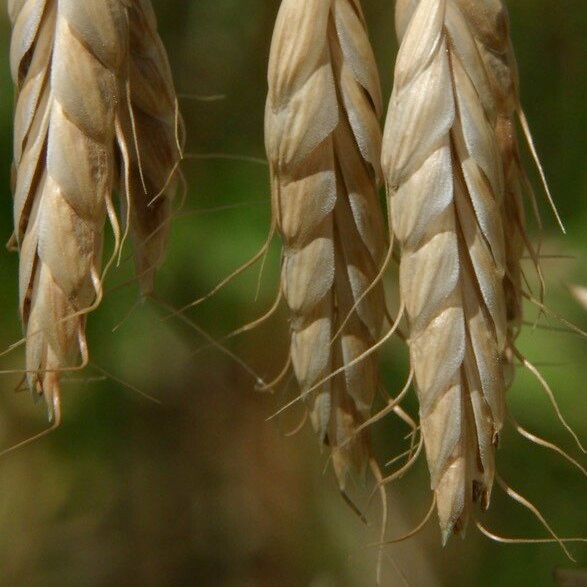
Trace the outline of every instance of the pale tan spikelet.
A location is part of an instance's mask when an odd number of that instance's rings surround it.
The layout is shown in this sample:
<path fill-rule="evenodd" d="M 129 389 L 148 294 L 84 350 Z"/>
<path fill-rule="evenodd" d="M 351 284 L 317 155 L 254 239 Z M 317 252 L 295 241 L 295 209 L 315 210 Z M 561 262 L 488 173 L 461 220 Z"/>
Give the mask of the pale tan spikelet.
<path fill-rule="evenodd" d="M 507 366 L 506 381 L 510 386 L 515 372 L 513 347 L 522 325 L 523 314 L 522 291 L 523 287 L 521 260 L 527 249 L 540 276 L 539 259 L 527 235 L 524 202 L 526 196 L 534 205 L 534 195 L 522 163 L 516 129 L 516 116 L 521 112 L 518 71 L 510 36 L 509 16 L 505 4 L 500 0 L 483 0 L 479 3 L 468 0 L 459 0 L 458 4 L 470 25 L 476 51 L 470 51 L 470 61 L 482 61 L 475 69 L 479 72 L 475 82 L 479 93 L 492 95 L 496 110 L 495 128 L 503 166 L 505 190 L 502 205 L 502 215 L 505 235 L 506 273 L 504 282 L 508 321 L 508 337 L 506 353 Z"/>
<path fill-rule="evenodd" d="M 177 189 L 177 183 L 184 139 L 183 124 L 178 112 L 176 93 L 166 52 L 157 30 L 157 22 L 150 0 L 132 0 L 128 10 L 130 29 L 128 77 L 124 79 L 125 86 L 120 89 L 121 96 L 126 96 L 126 105 L 131 109 L 123 114 L 123 134 L 126 148 L 130 151 L 129 190 L 126 194 L 126 171 L 123 163 L 121 173 L 121 196 L 125 205 L 127 195 L 130 201 L 130 222 L 135 250 L 136 267 L 143 293 L 150 293 L 153 288 L 154 275 L 164 259 L 171 223 L 172 205 Z"/>
<path fill-rule="evenodd" d="M 106 214 L 110 218 L 115 234 L 115 255 L 121 244 L 121 230 L 112 201 L 113 193 L 119 186 L 136 245 L 137 269 L 144 293 L 150 293 L 155 272 L 162 260 L 168 234 L 183 137 L 177 102 L 165 51 L 157 33 L 155 17 L 149 0 L 26 0 L 10 2 L 9 10 L 13 23 L 11 66 L 17 92 L 14 153 L 14 197 L 15 241 L 20 253 L 20 307 L 26 335 L 26 366 L 29 383 L 37 395 L 44 395 L 51 415 L 58 399 L 60 371 L 80 367 L 88 360 L 85 338 L 86 315 L 102 298 L 102 248 Z"/>
<path fill-rule="evenodd" d="M 100 0 L 81 3 L 76 0 L 29 0 L 10 5 L 13 24 L 11 63 L 18 96 L 15 116 L 14 163 L 16 172 L 14 194 L 15 237 L 20 249 L 20 307 L 27 337 L 26 365 L 30 386 L 45 397 L 50 413 L 58 397 L 58 371 L 76 366 L 85 352 L 85 312 L 98 296 L 104 221 L 114 182 L 114 146 L 117 86 L 117 76 L 124 62 L 127 32 L 123 3 Z"/>
<path fill-rule="evenodd" d="M 383 293 L 380 283 L 361 301 L 335 341 L 330 342 L 357 301 L 374 280 L 383 261 L 385 246 L 383 215 L 377 197 L 381 137 L 378 122 L 381 104 L 378 76 L 361 9 L 357 0 L 283 0 L 275 27 L 268 74 L 269 91 L 266 109 L 266 148 L 270 164 L 273 209 L 284 243 L 282 286 L 291 314 L 291 360 L 303 394 L 339 367 L 349 363 L 371 347 L 380 334 L 384 316 Z M 368 440 L 364 434 L 347 443 L 357 426 L 368 417 L 377 383 L 376 357 L 372 356 L 331 379 L 310 395 L 312 422 L 322 441 L 331 447 L 334 467 L 342 489 L 352 465 L 362 472 L 368 463 Z"/>
<path fill-rule="evenodd" d="M 502 364 L 507 341 L 507 322 L 504 280 L 506 257 L 501 211 L 504 194 L 504 181 L 499 148 L 495 133 L 497 110 L 493 95 L 480 89 L 482 63 L 477 55 L 472 30 L 474 24 L 456 0 L 400 0 L 396 6 L 396 26 L 401 43 L 384 137 L 382 160 L 390 201 L 393 230 L 401 244 L 400 288 L 410 325 L 409 346 L 420 403 L 420 419 L 444 542 L 451 534 L 464 532 L 473 501 L 487 508 L 495 473 L 494 453 L 505 412 L 505 384 Z"/>
<path fill-rule="evenodd" d="M 11 6 L 14 27 L 11 48 L 11 67 L 18 94 L 15 116 L 14 164 L 16 173 L 14 196 L 15 235 L 20 251 L 20 308 L 27 338 L 26 365 L 30 386 L 40 395 L 44 395 L 50 412 L 58 398 L 59 371 L 76 366 L 85 354 L 85 313 L 99 294 L 103 233 L 106 211 L 114 183 L 114 144 L 117 101 L 117 78 L 124 64 L 128 33 L 124 5 L 119 1 L 95 0 L 81 3 L 76 0 L 29 0 Z"/>
<path fill-rule="evenodd" d="M 470 31 L 466 47 L 463 42 L 456 48 L 464 61 L 468 62 L 470 70 L 475 71 L 473 82 L 480 96 L 492 96 L 486 102 L 495 108 L 495 129 L 504 171 L 504 197 L 501 204 L 501 210 L 505 236 L 506 273 L 504 283 L 508 321 L 508 346 L 517 336 L 522 323 L 521 261 L 525 248 L 525 219 L 523 196 L 525 177 L 522 169 L 516 135 L 514 116 L 518 107 L 518 79 L 517 68 L 509 40 L 509 25 L 507 12 L 501 0 L 482 0 L 478 3 L 467 0 L 456 0 Z M 508 366 L 506 379 L 509 384 L 513 378 L 513 353 L 506 349 L 506 357 Z"/>

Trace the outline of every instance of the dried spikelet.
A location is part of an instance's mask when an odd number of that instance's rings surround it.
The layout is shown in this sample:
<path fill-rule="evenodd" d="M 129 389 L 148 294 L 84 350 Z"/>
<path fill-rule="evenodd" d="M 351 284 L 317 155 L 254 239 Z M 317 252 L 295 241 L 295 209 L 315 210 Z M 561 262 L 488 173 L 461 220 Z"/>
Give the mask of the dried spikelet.
<path fill-rule="evenodd" d="M 20 253 L 20 309 L 27 339 L 26 362 L 28 381 L 35 394 L 44 396 L 51 416 L 59 403 L 59 372 L 86 361 L 85 316 L 100 300 L 103 236 L 106 213 L 112 222 L 118 247 L 120 232 L 111 199 L 118 182 L 115 167 L 118 160 L 123 163 L 122 177 L 136 182 L 139 165 L 135 145 L 145 144 L 139 151 L 151 167 L 145 181 L 157 192 L 164 186 L 162 167 L 172 168 L 168 158 L 154 165 L 151 161 L 165 153 L 169 143 L 169 108 L 174 112 L 174 101 L 163 94 L 160 105 L 152 109 L 145 85 L 159 86 L 152 93 L 168 87 L 168 69 L 157 40 L 152 16 L 145 2 L 121 0 L 13 0 L 8 7 L 12 19 L 11 66 L 17 93 L 14 148 L 14 239 Z M 165 200 L 153 219 L 139 196 L 131 207 L 134 230 L 143 235 L 166 214 Z M 128 92 L 133 85 L 137 87 L 133 108 L 137 139 L 135 143 L 128 121 L 132 120 L 122 88 Z M 160 253 L 145 249 L 143 265 L 156 265 Z M 141 22 L 131 22 L 132 38 L 129 29 L 129 15 Z M 129 61 L 130 45 L 134 49 Z"/>
<path fill-rule="evenodd" d="M 20 251 L 20 307 L 27 337 L 26 365 L 30 387 L 45 397 L 50 413 L 58 399 L 58 370 L 75 366 L 85 351 L 83 312 L 93 303 L 99 290 L 103 233 L 106 211 L 113 187 L 117 79 L 124 64 L 128 34 L 124 6 L 119 2 L 98 1 L 81 3 L 76 0 L 45 1 L 29 0 L 10 7 L 14 22 L 11 52 L 13 78 L 17 86 L 18 98 L 15 116 L 15 235 Z"/>
<path fill-rule="evenodd" d="M 130 26 L 129 62 L 127 86 L 121 89 L 121 95 L 127 95 L 128 113 L 124 112 L 123 133 L 130 150 L 129 186 L 128 195 L 130 202 L 130 224 L 133 236 L 137 271 L 143 293 L 150 293 L 153 288 L 154 275 L 164 258 L 171 222 L 172 205 L 177 186 L 178 168 L 182 155 L 183 141 L 183 127 L 177 110 L 177 99 L 166 51 L 157 32 L 157 22 L 150 0 L 133 0 L 128 9 Z M 123 185 L 120 192 L 125 193 L 126 176 L 124 165 L 121 173 Z"/>
<path fill-rule="evenodd" d="M 352 308 L 376 277 L 385 250 L 384 223 L 377 195 L 381 136 L 378 121 L 381 101 L 378 76 L 361 9 L 356 0 L 284 0 L 278 14 L 271 50 L 268 79 L 269 91 L 266 109 L 266 146 L 271 172 L 273 210 L 284 242 L 282 288 L 291 313 L 291 360 L 303 394 L 331 372 L 350 362 L 372 346 L 380 333 L 384 315 L 382 287 L 378 285 L 362 300 L 336 340 L 330 343 Z M 310 395 L 312 422 L 322 441 L 331 447 L 334 467 L 342 489 L 351 466 L 362 472 L 367 462 L 368 440 L 364 433 L 347 443 L 357 426 L 368 416 L 377 384 L 376 358 L 371 356 L 329 381 Z"/>
<path fill-rule="evenodd" d="M 410 325 L 410 351 L 420 403 L 420 418 L 444 542 L 451 534 L 464 532 L 473 501 L 488 507 L 495 472 L 494 453 L 505 412 L 505 388 L 503 364 L 508 332 L 504 278 L 507 263 L 501 213 L 504 197 L 504 180 L 499 147 L 495 132 L 498 111 L 493 94 L 487 86 L 473 34 L 477 18 L 459 0 L 399 0 L 396 6 L 396 23 L 401 45 L 396 65 L 395 82 L 385 130 L 382 159 L 390 201 L 393 230 L 402 245 L 400 286 Z"/>
<path fill-rule="evenodd" d="M 458 5 L 470 27 L 474 42 L 463 56 L 469 61 L 470 67 L 477 75 L 473 81 L 479 94 L 484 96 L 491 95 L 495 105 L 495 129 L 504 171 L 504 196 L 501 208 L 505 238 L 506 273 L 504 283 L 508 324 L 507 347 L 505 357 L 507 362 L 506 385 L 511 385 L 515 371 L 513 346 L 522 325 L 522 276 L 521 259 L 527 247 L 536 265 L 538 261 L 526 232 L 524 201 L 525 192 L 529 191 L 530 198 L 535 198 L 522 164 L 516 132 L 515 116 L 520 110 L 518 70 L 509 34 L 509 19 L 506 7 L 501 0 L 482 0 L 476 3 L 469 0 L 458 0 Z"/>
<path fill-rule="evenodd" d="M 564 228 L 552 199 L 520 102 L 518 69 L 511 41 L 508 10 L 502 0 L 484 0 L 478 4 L 469 0 L 459 0 L 463 11 L 470 19 L 477 48 L 487 76 L 486 81 L 495 101 L 497 113 L 495 128 L 504 170 L 505 190 L 502 212 L 506 242 L 506 268 L 505 285 L 508 322 L 508 335 L 506 353 L 507 370 L 506 385 L 511 385 L 515 371 L 514 362 L 516 354 L 515 341 L 521 329 L 523 314 L 523 290 L 530 287 L 523 270 L 521 261 L 525 252 L 530 256 L 541 285 L 540 301 L 545 290 L 539 254 L 527 234 L 524 205 L 526 198 L 532 206 L 540 228 L 542 227 L 534 192 L 522 162 L 516 128 L 516 117 L 520 120 L 528 145 L 533 156 L 555 216 L 564 233 Z"/>

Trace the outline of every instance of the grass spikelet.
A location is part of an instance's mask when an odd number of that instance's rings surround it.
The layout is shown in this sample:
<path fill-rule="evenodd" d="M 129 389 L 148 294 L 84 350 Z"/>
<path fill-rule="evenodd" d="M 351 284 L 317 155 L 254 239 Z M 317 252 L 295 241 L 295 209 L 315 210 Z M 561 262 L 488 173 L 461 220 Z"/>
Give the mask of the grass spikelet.
<path fill-rule="evenodd" d="M 492 93 L 488 89 L 472 32 L 475 24 L 458 0 L 400 0 L 396 6 L 396 24 L 401 43 L 396 65 L 395 80 L 384 136 L 382 160 L 390 202 L 393 231 L 401 243 L 400 286 L 410 325 L 409 347 L 420 404 L 420 420 L 444 543 L 452 533 L 463 533 L 474 501 L 487 508 L 495 474 L 494 451 L 505 416 L 505 384 L 502 364 L 507 342 L 507 305 L 503 281 L 507 266 L 501 211 L 504 194 L 504 181 L 499 148 L 495 133 L 497 107 Z"/>
<path fill-rule="evenodd" d="M 456 0 L 463 17 L 470 25 L 475 51 L 479 56 L 482 67 L 474 67 L 476 59 L 469 58 L 471 68 L 479 71 L 474 83 L 480 96 L 489 95 L 495 106 L 495 132 L 504 173 L 504 197 L 501 203 L 501 213 L 504 225 L 506 266 L 504 282 L 508 325 L 505 358 L 507 386 L 511 385 L 515 371 L 514 364 L 516 357 L 537 377 L 543 388 L 547 390 L 559 419 L 572 435 L 580 449 L 584 450 L 577 436 L 561 415 L 550 389 L 535 367 L 521 355 L 516 347 L 516 339 L 523 323 L 523 299 L 525 289 L 531 288 L 522 268 L 522 259 L 526 252 L 532 261 L 540 284 L 540 303 L 543 299 L 545 286 L 541 268 L 539 247 L 535 249 L 526 231 L 524 204 L 526 199 L 534 206 L 539 228 L 542 226 L 533 190 L 522 163 L 516 130 L 516 115 L 524 133 L 531 153 L 537 165 L 547 197 L 551 204 L 557 220 L 564 233 L 564 227 L 556 209 L 541 166 L 520 101 L 518 71 L 509 31 L 509 19 L 506 7 L 502 0 L 484 0 L 478 3 L 467 0 Z M 464 56 L 472 52 L 460 50 Z"/>
<path fill-rule="evenodd" d="M 11 64 L 18 95 L 15 117 L 14 163 L 16 171 L 14 194 L 15 237 L 20 250 L 20 309 L 27 337 L 26 366 L 30 387 L 45 398 L 51 415 L 58 390 L 59 371 L 77 365 L 84 336 L 85 316 L 80 314 L 92 305 L 98 294 L 105 215 L 114 184 L 114 150 L 117 80 L 124 62 L 127 33 L 126 19 L 122 3 L 28 0 L 12 11 L 14 22 L 11 49 Z"/>
<path fill-rule="evenodd" d="M 379 81 L 359 2 L 352 0 L 284 0 L 278 15 L 271 50 L 268 79 L 269 91 L 266 109 L 266 148 L 270 165 L 273 211 L 284 242 L 282 289 L 291 313 L 291 359 L 302 393 L 368 350 L 379 336 L 384 318 L 383 292 L 380 283 L 361 300 L 361 296 L 376 278 L 385 255 L 384 221 L 377 196 L 381 139 L 378 120 L 381 109 Z M 369 463 L 367 434 L 363 433 L 352 439 L 354 431 L 368 417 L 377 386 L 376 357 L 372 355 L 327 381 L 310 394 L 312 422 L 321 440 L 331 448 L 335 472 L 342 490 L 350 468 L 363 472 Z M 334 336 L 357 302 L 357 307 L 335 341 Z"/>
<path fill-rule="evenodd" d="M 136 268 L 143 293 L 147 294 L 152 292 L 155 272 L 163 262 L 171 223 L 172 205 L 176 193 L 184 140 L 183 125 L 178 113 L 177 98 L 166 52 L 157 30 L 156 18 L 149 0 L 135 0 L 128 8 L 130 28 L 128 79 L 125 87 L 120 89 L 122 95 L 126 95 L 128 114 L 124 121 L 124 139 L 130 150 L 130 161 L 128 195 L 124 183 L 126 172 L 121 171 L 123 183 L 120 191 L 128 197 L 130 204 L 130 224 L 135 252 Z"/>
<path fill-rule="evenodd" d="M 526 198 L 536 207 L 535 197 L 522 162 L 516 130 L 516 115 L 522 111 L 520 104 L 518 70 L 510 38 L 508 12 L 501 0 L 494 1 L 484 0 L 475 4 L 469 0 L 457 0 L 459 8 L 470 27 L 473 42 L 469 49 L 460 48 L 462 59 L 468 59 L 471 69 L 477 72 L 474 83 L 480 96 L 492 96 L 489 104 L 495 108 L 495 131 L 504 172 L 504 194 L 501 207 L 505 238 L 506 271 L 504 282 L 508 324 L 508 331 L 506 355 L 506 384 L 511 385 L 515 372 L 513 347 L 523 322 L 523 303 L 522 290 L 525 279 L 520 262 L 527 251 L 533 263 L 541 284 L 540 300 L 542 299 L 544 287 L 538 252 L 534 248 L 526 231 L 524 204 Z M 540 215 L 535 207 L 538 222 L 541 229 Z"/>
<path fill-rule="evenodd" d="M 114 230 L 116 255 L 121 245 L 119 222 L 111 198 L 120 181 L 114 167 L 122 161 L 123 190 L 135 194 L 130 211 L 133 228 L 141 237 L 167 214 L 146 208 L 135 185 L 139 172 L 150 190 L 162 189 L 178 156 L 168 155 L 170 141 L 177 152 L 173 119 L 175 99 L 165 57 L 156 34 L 154 19 L 148 2 L 113 0 L 24 0 L 8 4 L 13 26 L 11 45 L 11 67 L 17 95 L 14 140 L 14 238 L 20 257 L 20 310 L 26 337 L 26 368 L 29 385 L 36 396 L 44 396 L 51 418 L 58 403 L 60 372 L 84 366 L 89 361 L 85 340 L 86 314 L 96 307 L 102 296 L 102 253 L 105 222 L 107 214 Z M 139 248 L 140 270 L 149 270 L 159 263 L 161 240 L 155 246 Z"/>

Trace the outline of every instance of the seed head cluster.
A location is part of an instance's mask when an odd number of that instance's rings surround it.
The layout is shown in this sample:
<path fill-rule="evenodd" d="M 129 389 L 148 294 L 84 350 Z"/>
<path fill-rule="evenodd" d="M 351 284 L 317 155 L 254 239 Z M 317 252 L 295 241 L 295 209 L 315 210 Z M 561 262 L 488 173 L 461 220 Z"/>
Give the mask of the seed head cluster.
<path fill-rule="evenodd" d="M 271 48 L 265 126 L 267 154 L 270 166 L 273 210 L 284 242 L 281 286 L 291 313 L 291 359 L 302 393 L 308 395 L 312 422 L 321 440 L 331 448 L 334 467 L 342 488 L 351 467 L 363 472 L 368 461 L 369 447 L 365 433 L 354 436 L 355 429 L 369 416 L 378 381 L 376 357 L 371 356 L 320 385 L 326 376 L 352 361 L 368 350 L 379 337 L 384 318 L 383 290 L 380 283 L 368 292 L 385 255 L 384 220 L 377 193 L 380 177 L 381 134 L 378 120 L 381 110 L 379 79 L 359 3 L 351 0 L 283 0 L 278 16 Z"/>
<path fill-rule="evenodd" d="M 419 449 L 407 459 L 406 471 L 424 447 L 443 542 L 465 530 L 475 507 L 488 509 L 496 474 L 496 452 L 506 417 L 506 391 L 513 383 L 516 358 L 523 361 L 515 343 L 523 324 L 522 302 L 527 280 L 522 268 L 522 256 L 529 255 L 542 285 L 539 256 L 526 231 L 525 207 L 536 202 L 522 162 L 516 128 L 520 122 L 532 154 L 537 158 L 520 102 L 518 72 L 510 37 L 508 13 L 502 0 L 396 0 L 395 22 L 399 48 L 386 121 L 381 129 L 382 101 L 378 71 L 359 0 L 282 0 L 271 44 L 265 114 L 265 144 L 270 173 L 272 214 L 283 243 L 280 289 L 289 311 L 289 360 L 320 443 L 327 447 L 340 488 L 345 493 L 349 474 L 364 475 L 368 464 L 378 471 L 369 436 L 376 394 L 381 388 L 376 351 L 397 328 L 409 348 L 411 375 L 419 403 Z M 170 69 L 150 0 L 7 0 L 13 28 L 9 61 L 16 90 L 13 175 L 14 234 L 9 244 L 19 253 L 20 312 L 26 340 L 26 378 L 35 397 L 44 397 L 51 418 L 60 421 L 59 386 L 61 373 L 87 365 L 86 320 L 102 300 L 104 275 L 116 261 L 128 236 L 134 244 L 137 280 L 145 296 L 153 292 L 155 275 L 164 259 L 183 157 L 184 130 Z M 391 259 L 399 265 L 399 313 L 394 319 L 388 310 L 383 276 Z M 114 236 L 114 253 L 106 260 L 102 255 L 108 222 Z M 404 413 L 391 400 L 381 413 Z M 388 227 L 385 221 L 383 186 L 386 192 Z M 384 336 L 385 323 L 394 325 Z"/>
<path fill-rule="evenodd" d="M 20 256 L 20 308 L 26 339 L 26 367 L 28 383 L 35 396 L 44 396 L 51 418 L 58 409 L 60 373 L 88 362 L 85 333 L 87 315 L 102 299 L 103 246 L 106 217 L 110 218 L 115 238 L 115 256 L 129 225 L 135 240 L 138 272 L 144 288 L 148 291 L 164 251 L 176 181 L 174 171 L 180 156 L 176 128 L 176 99 L 166 55 L 157 33 L 155 17 L 149 0 L 9 0 L 9 12 L 13 25 L 11 44 L 11 67 L 17 95 L 14 125 L 14 245 Z M 119 191 L 126 217 L 119 222 L 113 202 L 113 194 Z"/>

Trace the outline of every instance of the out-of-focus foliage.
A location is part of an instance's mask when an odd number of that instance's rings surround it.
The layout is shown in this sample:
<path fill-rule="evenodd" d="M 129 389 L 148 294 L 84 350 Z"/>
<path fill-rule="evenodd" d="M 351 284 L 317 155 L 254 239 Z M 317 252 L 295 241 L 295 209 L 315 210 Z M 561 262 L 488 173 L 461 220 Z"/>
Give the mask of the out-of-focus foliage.
<path fill-rule="evenodd" d="M 308 426 L 292 438 L 284 436 L 304 414 L 298 405 L 280 421 L 264 422 L 294 392 L 293 386 L 274 397 L 254 392 L 255 380 L 224 355 L 213 349 L 189 326 L 174 319 L 161 320 L 168 312 L 152 302 L 140 303 L 114 334 L 112 330 L 132 309 L 137 297 L 136 286 L 116 287 L 132 276 L 131 260 L 109 275 L 105 304 L 88 321 L 93 366 L 64 383 L 64 424 L 57 432 L 33 445 L 0 459 L 0 584 L 21 586 L 173 585 L 359 587 L 373 584 L 374 550 L 360 547 L 377 540 L 378 514 L 376 499 L 367 510 L 369 528 L 342 501 Z M 542 253 L 574 257 L 544 260 L 550 307 L 585 328 L 586 313 L 569 294 L 566 283 L 587 284 L 587 167 L 584 162 L 587 149 L 587 6 L 583 0 L 518 0 L 510 2 L 514 42 L 520 65 L 523 102 L 569 235 L 561 237 L 542 198 L 545 231 Z M 159 0 L 155 4 L 180 93 L 202 96 L 223 95 L 222 101 L 182 99 L 191 154 L 223 153 L 263 157 L 262 127 L 266 62 L 277 0 Z M 188 159 L 184 167 L 189 186 L 187 202 L 175 224 L 169 256 L 157 282 L 160 297 L 177 307 L 201 295 L 263 245 L 269 224 L 268 178 L 264 165 L 228 160 Z M 558 547 L 549 545 L 500 546 L 487 541 L 472 528 L 465 542 L 454 540 L 442 551 L 437 526 L 432 522 L 416 540 L 386 549 L 385 584 L 404 585 L 397 569 L 415 586 L 551 585 L 554 568 L 568 565 Z M 503 439 L 497 462 L 504 479 L 538 505 L 562 536 L 580 535 L 587 527 L 585 479 L 558 456 L 528 443 L 509 430 Z M 521 350 L 538 365 L 554 389 L 564 413 L 583 437 L 587 436 L 585 385 L 585 342 L 575 335 L 528 327 L 520 342 Z M 279 247 L 276 242 L 266 263 L 259 297 L 255 298 L 258 270 L 251 271 L 188 316 L 218 338 L 269 308 L 277 287 Z M 509 395 L 509 407 L 523 425 L 577 454 L 534 378 L 521 370 Z M 8 241 L 12 221 L 10 183 L 12 94 L 8 66 L 9 26 L 5 14 L 0 15 L 0 184 L 3 191 L 0 235 Z M 7 374 L 0 377 L 0 441 L 5 448 L 47 426 L 42 406 L 34 407 L 27 393 L 15 393 L 21 377 Z M 286 317 L 283 311 L 258 330 L 228 344 L 264 378 L 278 374 L 287 352 Z M 432 499 L 423 461 L 390 491 L 390 537 L 401 535 L 420 520 Z M 385 91 L 389 95 L 395 50 L 392 0 L 364 0 Z M 0 255 L 0 339 L 3 349 L 21 336 L 17 313 L 17 258 L 6 251 Z M 496 490 L 491 511 L 481 518 L 491 529 L 508 536 L 543 537 L 545 532 L 530 514 Z M 407 427 L 398 420 L 388 419 L 375 428 L 375 448 L 381 460 L 402 451 Z M 392 393 L 400 388 L 407 371 L 405 351 L 396 343 L 387 346 L 382 358 L 385 387 Z M 22 351 L 2 356 L 1 369 L 22 368 Z M 353 497 L 361 509 L 367 508 L 369 490 L 358 488 Z M 580 564 L 587 565 L 587 547 L 572 546 Z M 162 405 L 145 400 L 132 387 L 157 397 Z M 106 377 L 95 365 L 127 383 Z M 540 326 L 559 326 L 541 317 Z M 392 306 L 394 285 L 392 275 L 389 281 Z M 413 396 L 406 405 L 415 414 Z M 537 312 L 528 305 L 529 321 Z"/>

